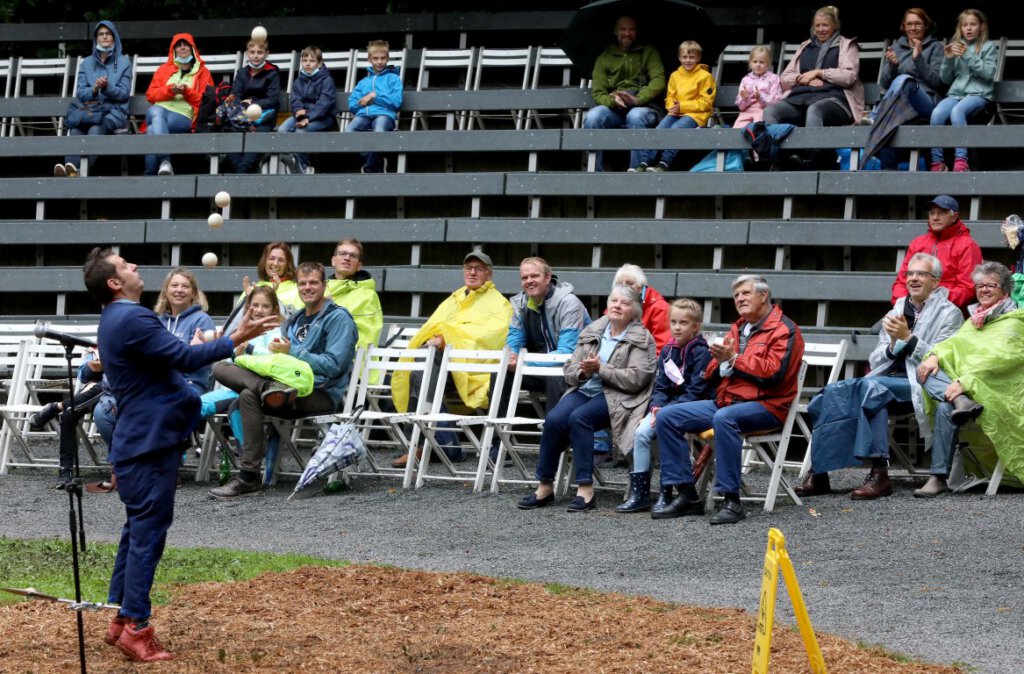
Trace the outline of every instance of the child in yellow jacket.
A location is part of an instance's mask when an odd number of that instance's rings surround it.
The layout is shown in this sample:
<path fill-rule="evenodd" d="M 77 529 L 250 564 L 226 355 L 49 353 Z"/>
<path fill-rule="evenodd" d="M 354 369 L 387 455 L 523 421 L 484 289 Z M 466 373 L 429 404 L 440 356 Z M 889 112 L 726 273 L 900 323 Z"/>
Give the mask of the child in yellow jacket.
<path fill-rule="evenodd" d="M 697 128 L 705 126 L 712 112 L 717 86 L 714 78 L 706 64 L 701 63 L 702 49 L 697 42 L 690 40 L 680 43 L 678 53 L 681 66 L 670 76 L 665 105 L 667 113 L 657 128 L 661 129 L 678 128 Z M 662 172 L 668 170 L 679 151 L 674 149 L 665 151 L 651 150 L 640 151 L 640 165 L 630 168 L 628 172 Z"/>

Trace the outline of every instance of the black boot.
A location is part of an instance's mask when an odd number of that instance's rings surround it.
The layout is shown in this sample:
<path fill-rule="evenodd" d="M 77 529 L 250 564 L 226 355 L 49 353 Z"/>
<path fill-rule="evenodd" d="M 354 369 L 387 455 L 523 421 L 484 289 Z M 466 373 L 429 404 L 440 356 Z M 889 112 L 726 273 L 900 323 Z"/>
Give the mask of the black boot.
<path fill-rule="evenodd" d="M 668 504 L 661 508 L 652 510 L 652 519 L 663 519 L 680 517 L 691 514 L 704 514 L 704 503 L 697 493 L 693 484 L 685 484 L 679 486 L 677 495 Z"/>
<path fill-rule="evenodd" d="M 953 399 L 954 410 L 951 414 L 951 419 L 955 425 L 961 426 L 976 418 L 983 412 L 984 408 L 981 404 L 977 403 L 965 394 L 962 394 Z"/>
<path fill-rule="evenodd" d="M 30 430 L 36 432 L 40 431 L 51 421 L 56 418 L 61 411 L 59 404 L 54 401 L 45 405 L 39 410 L 31 415 L 29 419 Z"/>
<path fill-rule="evenodd" d="M 658 497 L 652 508 L 654 510 L 660 510 L 667 506 L 671 501 L 673 497 L 673 485 L 662 485 L 660 489 Z"/>
<path fill-rule="evenodd" d="M 650 489 L 650 471 L 643 472 L 633 472 L 629 474 L 630 483 L 628 497 L 626 501 L 616 507 L 616 511 L 622 513 L 629 513 L 650 510 L 651 504 L 649 489 Z"/>

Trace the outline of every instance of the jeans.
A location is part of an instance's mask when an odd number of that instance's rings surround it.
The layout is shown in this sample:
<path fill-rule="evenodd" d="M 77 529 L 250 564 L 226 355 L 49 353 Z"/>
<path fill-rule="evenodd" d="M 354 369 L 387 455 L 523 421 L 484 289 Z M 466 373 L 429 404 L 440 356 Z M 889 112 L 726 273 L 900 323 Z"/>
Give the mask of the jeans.
<path fill-rule="evenodd" d="M 169 110 L 159 105 L 152 105 L 146 113 L 147 135 L 161 135 L 187 133 L 192 129 L 192 119 L 184 115 Z M 160 164 L 164 161 L 170 161 L 170 157 L 166 155 L 151 155 L 145 156 L 145 175 L 156 175 Z"/>
<path fill-rule="evenodd" d="M 987 100 L 983 97 L 971 95 L 961 99 L 950 97 L 945 98 L 937 104 L 931 114 L 930 125 L 944 125 L 948 123 L 955 127 L 963 127 L 968 125 L 968 118 L 986 108 Z M 944 162 L 944 153 L 942 148 L 933 148 L 931 152 L 931 162 L 935 164 Z M 955 152 L 955 158 L 967 160 L 969 150 L 965 147 L 956 147 Z"/>
<path fill-rule="evenodd" d="M 798 105 L 785 100 L 778 101 L 765 109 L 763 120 L 766 125 L 786 123 L 809 128 L 848 125 L 853 122 L 852 114 L 844 98 L 841 102 L 838 98 L 826 98 L 807 105 Z"/>
<path fill-rule="evenodd" d="M 226 173 L 249 174 L 258 172 L 259 163 L 262 157 L 261 153 L 229 153 L 226 159 Z M 260 133 L 269 133 L 273 131 L 273 124 L 272 123 L 253 126 L 253 132 Z"/>
<path fill-rule="evenodd" d="M 71 128 L 67 131 L 69 136 L 77 136 L 86 135 L 95 136 L 112 134 L 123 127 L 119 120 L 109 116 L 104 116 L 102 123 L 90 126 L 85 130 L 81 128 Z M 81 157 L 69 155 L 65 157 L 65 163 L 70 163 L 74 165 L 76 169 L 80 169 L 80 165 Z M 97 159 L 97 155 L 88 155 L 88 163 L 90 168 L 95 166 Z"/>
<path fill-rule="evenodd" d="M 362 115 L 354 118 L 346 128 L 346 132 L 364 132 L 368 131 L 379 132 L 388 132 L 394 130 L 396 123 L 394 119 L 386 115 Z M 378 173 L 383 172 L 383 159 L 379 153 L 375 152 L 360 153 L 364 160 L 363 173 Z"/>
<path fill-rule="evenodd" d="M 334 119 L 311 120 L 305 127 L 298 127 L 296 118 L 293 115 L 278 127 L 277 132 L 282 133 L 308 133 L 325 131 L 330 130 L 334 124 Z M 304 153 L 295 153 L 299 170 L 304 172 L 310 163 L 310 158 L 308 154 Z"/>
<path fill-rule="evenodd" d="M 653 166 L 660 152 L 660 162 L 670 168 L 679 151 L 675 149 L 661 150 L 646 150 L 640 151 L 639 162 L 649 166 Z M 688 129 L 697 128 L 697 123 L 692 117 L 668 115 L 661 120 L 657 127 L 659 129 Z M 631 164 L 631 168 L 636 168 L 637 165 Z"/>
<path fill-rule="evenodd" d="M 954 409 L 953 405 L 945 400 L 944 394 L 946 388 L 952 381 L 944 371 L 940 370 L 936 374 L 928 377 L 923 386 L 927 393 L 935 400 L 940 402 L 935 411 L 932 437 L 930 473 L 934 475 L 948 475 L 950 462 L 958 439 L 958 428 L 952 421 L 951 413 Z"/>
<path fill-rule="evenodd" d="M 655 417 L 649 412 L 640 422 L 635 432 L 633 450 L 633 472 L 650 472 L 651 458 L 650 446 L 655 434 Z"/>
<path fill-rule="evenodd" d="M 876 118 L 876 113 L 882 102 L 897 96 L 905 87 L 909 102 L 921 118 L 930 118 L 935 106 L 931 96 L 922 88 L 913 76 L 906 74 L 901 74 L 894 79 L 879 102 L 869 115 L 872 120 Z"/>
<path fill-rule="evenodd" d="M 110 395 L 102 395 L 93 411 L 93 420 L 109 452 L 111 446 L 112 436 L 116 420 L 117 413 L 115 399 Z"/>
<path fill-rule="evenodd" d="M 568 447 L 572 446 L 576 485 L 590 485 L 593 481 L 593 458 L 594 430 L 609 428 L 610 420 L 606 399 L 603 393 L 591 398 L 577 390 L 565 395 L 546 416 L 540 443 L 540 450 L 535 477 L 542 482 L 553 482 L 561 453 Z"/>
<path fill-rule="evenodd" d="M 638 106 L 627 110 L 613 109 L 606 106 L 596 106 L 588 111 L 584 117 L 583 128 L 588 129 L 608 129 L 625 128 L 634 129 L 653 128 L 658 122 L 659 112 L 653 108 L 646 106 Z M 630 166 L 634 167 L 640 164 L 640 150 L 632 150 L 630 154 Z M 596 154 L 596 171 L 603 171 L 603 153 L 599 151 Z"/>
<path fill-rule="evenodd" d="M 685 433 L 695 433 L 704 431 L 710 428 L 714 430 L 716 481 L 715 489 L 720 494 L 734 494 L 740 491 L 741 483 L 742 433 L 778 428 L 783 424 L 759 402 L 745 402 L 719 408 L 713 400 L 702 400 L 672 405 L 660 410 L 656 418 L 656 430 L 661 451 L 661 483 L 662 487 L 689 484 L 694 482 L 689 446 L 684 437 Z"/>

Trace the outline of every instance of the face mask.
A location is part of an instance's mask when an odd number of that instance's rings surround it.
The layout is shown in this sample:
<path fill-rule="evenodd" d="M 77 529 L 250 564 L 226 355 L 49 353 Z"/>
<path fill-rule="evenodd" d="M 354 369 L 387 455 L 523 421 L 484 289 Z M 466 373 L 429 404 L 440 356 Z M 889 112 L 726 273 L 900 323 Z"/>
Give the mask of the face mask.
<path fill-rule="evenodd" d="M 247 59 L 246 60 L 245 65 L 250 68 L 255 69 L 259 69 L 263 67 L 266 60 L 255 63 Z"/>
<path fill-rule="evenodd" d="M 110 47 L 104 47 L 98 44 L 95 44 L 95 49 L 100 52 L 105 53 L 111 53 L 114 49 L 113 45 Z"/>
<path fill-rule="evenodd" d="M 175 57 L 174 61 L 181 65 L 187 65 L 191 63 L 195 58 L 191 55 L 187 57 L 183 58 L 179 57 Z"/>
<path fill-rule="evenodd" d="M 304 70 L 302 72 L 306 77 L 310 77 L 310 78 L 314 76 L 320 71 L 320 67 L 318 66 L 313 70 L 308 72 Z"/>

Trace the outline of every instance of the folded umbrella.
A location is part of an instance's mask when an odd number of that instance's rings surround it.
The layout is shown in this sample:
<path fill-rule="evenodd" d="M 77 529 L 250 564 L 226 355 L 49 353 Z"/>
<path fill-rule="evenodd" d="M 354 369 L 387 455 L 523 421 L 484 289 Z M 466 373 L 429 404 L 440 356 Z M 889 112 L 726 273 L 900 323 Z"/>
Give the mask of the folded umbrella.
<path fill-rule="evenodd" d="M 357 463 L 360 458 L 366 456 L 367 450 L 356 424 L 363 408 L 358 408 L 354 417 L 349 422 L 332 424 L 323 441 L 311 458 L 299 479 L 289 500 L 297 493 L 319 478 L 324 477 Z"/>

